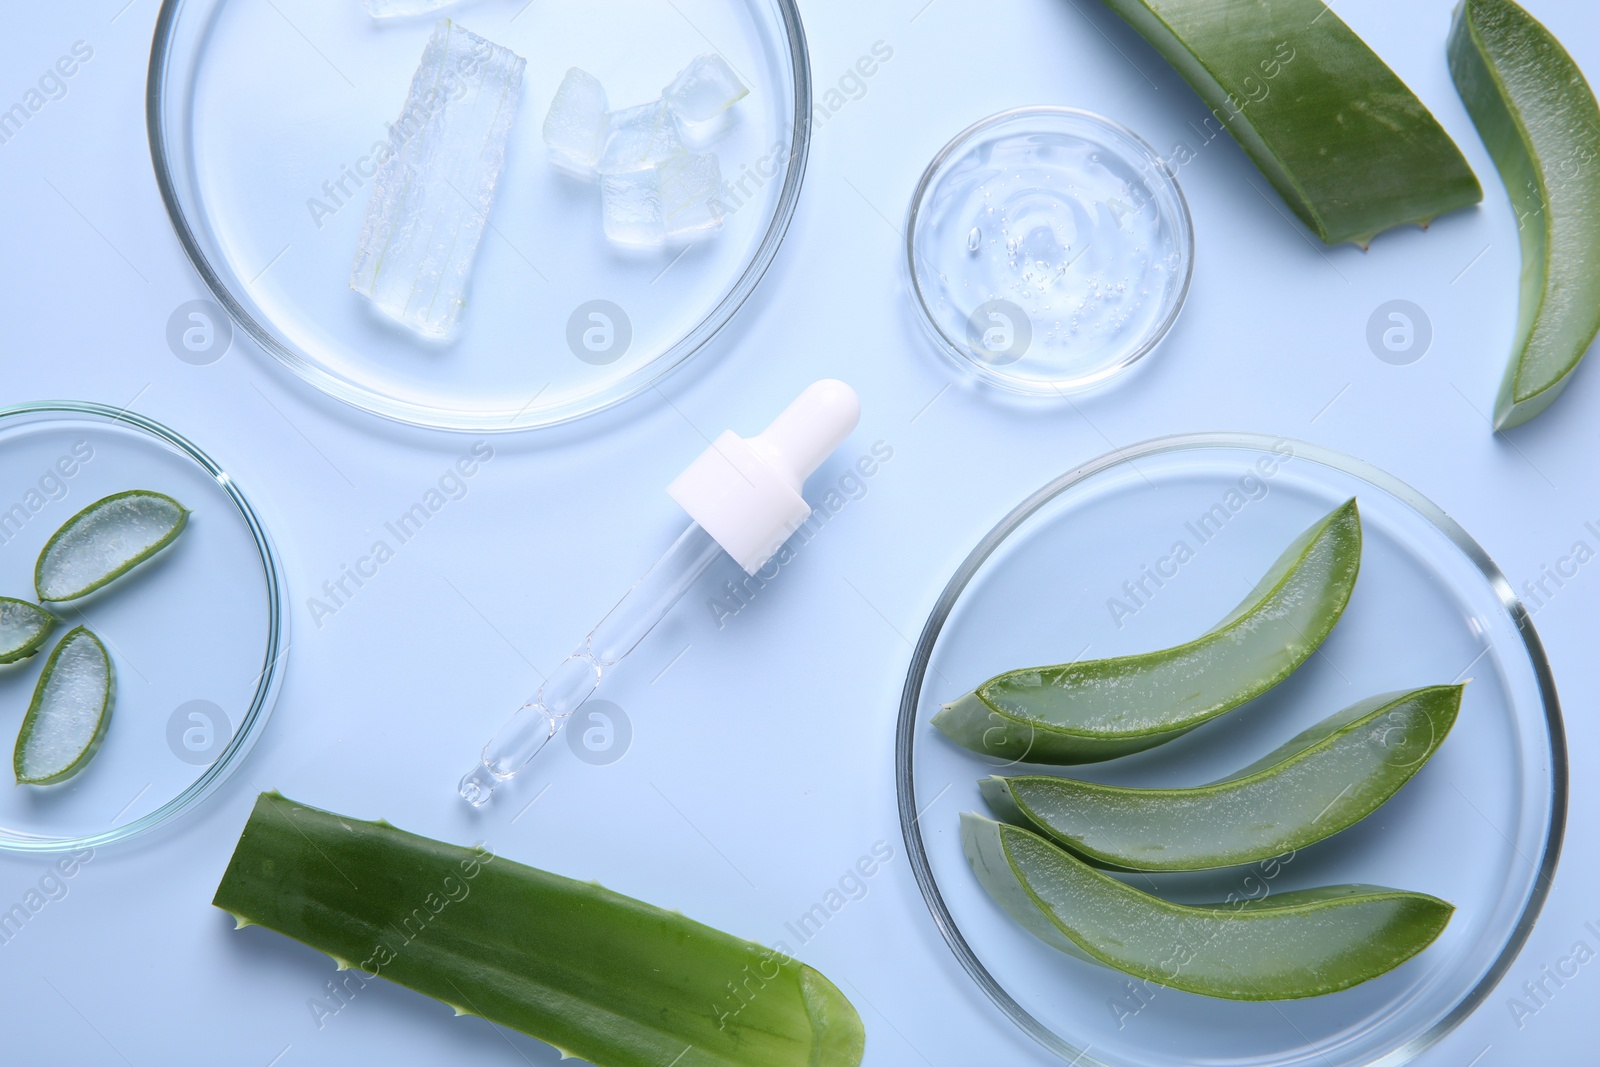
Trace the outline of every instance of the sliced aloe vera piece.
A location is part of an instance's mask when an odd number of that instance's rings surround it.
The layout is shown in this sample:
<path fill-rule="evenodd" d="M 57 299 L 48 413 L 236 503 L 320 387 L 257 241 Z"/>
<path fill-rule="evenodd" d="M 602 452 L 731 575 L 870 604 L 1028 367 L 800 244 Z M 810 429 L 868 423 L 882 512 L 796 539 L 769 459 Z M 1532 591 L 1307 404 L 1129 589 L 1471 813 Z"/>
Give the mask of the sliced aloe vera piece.
<path fill-rule="evenodd" d="M 14 752 L 14 770 L 18 784 L 45 785 L 67 780 L 83 769 L 98 750 L 110 719 L 114 689 L 114 671 L 103 643 L 84 627 L 69 631 L 50 654 L 21 727 Z"/>
<path fill-rule="evenodd" d="M 1299 218 L 1327 244 L 1352 242 L 1365 246 L 1375 234 L 1404 223 L 1425 223 L 1439 214 L 1479 202 L 1483 192 L 1465 159 L 1425 106 L 1322 0 L 1106 0 L 1107 6 L 1138 30 L 1180 73 L 1213 111 L 1204 131 L 1209 139 L 1226 127 Z"/>
<path fill-rule="evenodd" d="M 213 901 L 243 925 L 260 924 L 330 954 L 340 967 L 356 967 L 554 1045 L 564 1053 L 606 1067 L 853 1067 L 861 1062 L 865 1036 L 858 1014 L 824 976 L 786 956 L 609 890 L 396 829 L 387 823 L 350 820 L 268 793 L 260 795 Z"/>
<path fill-rule="evenodd" d="M 1462 686 L 1437 686 L 1370 698 L 1332 715 L 1247 768 L 1207 786 L 1177 789 L 1126 788 L 1048 776 L 989 777 L 980 783 L 983 794 L 998 815 L 1044 834 L 1094 864 L 1127 870 L 1166 871 L 1200 870 L 1252 862 L 1290 853 L 1352 826 L 1382 805 L 1430 759 L 1452 727 L 1460 705 Z"/>
<path fill-rule="evenodd" d="M 9 664 L 35 654 L 48 636 L 56 621 L 52 615 L 32 603 L 0 596 L 0 664 Z"/>
<path fill-rule="evenodd" d="M 161 551 L 175 540 L 187 524 L 189 513 L 175 500 L 161 493 L 134 489 L 102 498 L 76 514 L 52 535 L 39 556 L 35 569 L 35 589 L 42 602 L 60 602 L 80 598 L 110 583 Z"/>
<path fill-rule="evenodd" d="M 1500 173 L 1518 217 L 1522 264 L 1520 307 L 1514 351 L 1495 406 L 1496 429 L 1518 425 L 1540 413 L 1558 397 L 1600 330 L 1600 106 L 1578 66 L 1555 38 L 1522 8 L 1506 0 L 1468 0 L 1456 9 L 1449 45 L 1449 64 L 1456 87 Z"/>
<path fill-rule="evenodd" d="M 1026 930 L 1064 952 L 1169 987 L 1216 998 L 1252 1001 L 1300 999 L 1344 990 L 1392 970 L 1430 945 L 1448 924 L 1454 906 L 1430 895 L 1352 883 L 1206 905 L 1180 905 L 1155 897 L 1096 870 L 1032 832 L 967 813 L 962 816 L 962 843 L 974 872 L 990 896 Z"/>
<path fill-rule="evenodd" d="M 1005 759 L 1062 765 L 1096 762 L 1151 748 L 1177 737 L 1263 693 L 1285 679 L 1318 648 L 1341 616 L 1356 581 L 1361 551 L 1361 526 L 1354 498 L 1312 526 L 1287 549 L 1244 601 L 1212 630 L 1191 642 L 1158 652 L 1011 671 L 993 678 L 941 709 L 932 722 L 951 739 L 975 751 Z"/>

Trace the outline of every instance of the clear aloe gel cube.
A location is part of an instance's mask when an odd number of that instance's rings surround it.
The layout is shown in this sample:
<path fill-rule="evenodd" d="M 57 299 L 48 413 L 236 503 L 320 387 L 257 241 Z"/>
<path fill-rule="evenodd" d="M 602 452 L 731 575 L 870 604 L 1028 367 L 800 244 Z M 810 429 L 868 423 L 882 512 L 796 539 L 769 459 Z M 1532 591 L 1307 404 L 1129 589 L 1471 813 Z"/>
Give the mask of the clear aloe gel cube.
<path fill-rule="evenodd" d="M 601 194 L 604 231 L 607 238 L 615 243 L 639 247 L 653 247 L 661 245 L 666 240 L 659 175 L 656 170 L 650 169 L 603 175 L 601 179 Z"/>
<path fill-rule="evenodd" d="M 709 122 L 723 113 L 748 94 L 749 90 L 720 55 L 706 54 L 695 58 L 663 92 L 663 98 L 679 120 L 691 125 Z"/>
<path fill-rule="evenodd" d="M 491 210 L 518 104 L 525 64 L 521 57 L 444 19 L 435 26 L 413 81 L 403 112 L 390 131 L 388 151 L 376 174 L 350 280 L 351 288 L 372 300 L 378 309 L 426 338 L 447 339 L 459 322 L 474 258 Z"/>
<path fill-rule="evenodd" d="M 572 68 L 567 73 L 557 91 L 543 125 L 543 138 L 549 149 L 550 160 L 557 168 L 580 177 L 592 177 L 606 145 L 610 130 L 609 106 L 605 89 L 596 77 L 578 68 Z"/>
<path fill-rule="evenodd" d="M 653 169 L 685 150 L 669 109 L 660 99 L 649 103 L 619 110 L 611 114 L 609 132 L 603 153 L 597 166 L 600 175 L 610 175 Z"/>
<path fill-rule="evenodd" d="M 661 209 L 666 239 L 692 239 L 710 234 L 720 228 L 726 212 L 720 167 L 716 155 L 704 155 L 685 152 L 663 163 L 658 170 Z"/>

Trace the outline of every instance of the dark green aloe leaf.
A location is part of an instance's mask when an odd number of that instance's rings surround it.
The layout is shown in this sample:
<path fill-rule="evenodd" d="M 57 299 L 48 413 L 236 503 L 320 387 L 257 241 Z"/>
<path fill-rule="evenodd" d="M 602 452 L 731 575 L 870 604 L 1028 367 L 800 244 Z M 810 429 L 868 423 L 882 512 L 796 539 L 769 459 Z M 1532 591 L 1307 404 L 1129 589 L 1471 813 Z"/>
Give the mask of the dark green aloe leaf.
<path fill-rule="evenodd" d="M 1128 788 L 1047 776 L 990 777 L 979 784 L 995 813 L 1046 835 L 1094 864 L 1126 870 L 1163 871 L 1199 870 L 1247 863 L 1287 854 L 1338 833 L 1367 817 L 1397 792 L 1436 752 L 1456 720 L 1463 686 L 1431 687 L 1370 698 L 1332 715 L 1242 771 L 1211 784 L 1193 788 Z"/>
<path fill-rule="evenodd" d="M 1064 952 L 1169 987 L 1216 998 L 1251 1001 L 1300 999 L 1341 991 L 1384 974 L 1418 954 L 1440 935 L 1453 913 L 1453 906 L 1432 896 L 1370 885 L 1339 885 L 1206 905 L 1180 905 L 1155 897 L 1096 870 L 1036 834 L 968 813 L 962 816 L 963 847 L 974 872 L 993 899 L 1029 932 Z"/>
<path fill-rule="evenodd" d="M 213 901 L 243 925 L 261 924 L 329 954 L 339 965 L 374 974 L 543 1041 L 601 1067 L 857 1067 L 863 1055 L 864 1030 L 850 1002 L 822 974 L 779 953 L 611 891 L 502 859 L 487 851 L 441 843 L 379 823 L 348 819 L 268 793 L 260 795 Z"/>
<path fill-rule="evenodd" d="M 1480 202 L 1483 193 L 1464 157 L 1424 105 L 1322 0 L 1106 0 L 1106 5 L 1137 29 L 1187 80 L 1213 112 L 1206 125 L 1212 136 L 1226 127 L 1298 217 L 1327 244 L 1352 242 L 1365 246 L 1375 234 L 1404 223 L 1425 223 L 1442 213 Z"/>
<path fill-rule="evenodd" d="M 1356 500 L 1352 499 L 1312 526 L 1286 550 L 1244 601 L 1209 632 L 1181 646 L 1150 653 L 1010 671 L 991 679 L 941 709 L 932 722 L 951 739 L 977 752 L 1004 759 L 1037 763 L 1080 764 L 1109 759 L 1161 745 L 1241 705 L 1283 681 L 1313 654 L 1337 623 L 1354 588 L 1360 562 L 1362 535 Z"/>

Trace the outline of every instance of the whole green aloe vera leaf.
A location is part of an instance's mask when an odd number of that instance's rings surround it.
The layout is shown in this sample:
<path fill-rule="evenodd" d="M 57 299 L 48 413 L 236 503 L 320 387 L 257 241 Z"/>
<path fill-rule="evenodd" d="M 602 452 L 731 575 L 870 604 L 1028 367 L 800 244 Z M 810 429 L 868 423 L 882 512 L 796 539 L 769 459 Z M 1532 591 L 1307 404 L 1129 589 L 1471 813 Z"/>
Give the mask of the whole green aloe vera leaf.
<path fill-rule="evenodd" d="M 980 783 L 983 794 L 998 815 L 1044 834 L 1093 864 L 1122 870 L 1191 871 L 1248 863 L 1289 853 L 1324 839 L 1364 819 L 1396 793 L 1437 751 L 1457 718 L 1463 686 L 1430 687 L 1369 698 L 1326 718 L 1257 762 L 1218 782 L 1195 788 L 1126 788 L 1048 776 L 989 777 Z"/>
<path fill-rule="evenodd" d="M 941 709 L 932 723 L 954 741 L 979 753 L 1010 760 L 1065 765 L 1106 760 L 1163 744 L 1245 703 L 1283 681 L 1318 648 L 1340 618 L 1355 585 L 1361 554 L 1361 527 L 1356 501 L 1351 499 L 1308 529 L 1287 549 L 1244 601 L 1207 634 L 1185 644 L 1157 652 L 1010 671 L 991 679 Z"/>
<path fill-rule="evenodd" d="M 34 655 L 42 645 L 54 627 L 56 618 L 36 605 L 29 602 L 7 597 L 0 597 L 0 664 L 9 664 Z"/>
<path fill-rule="evenodd" d="M 213 900 L 241 925 L 264 925 L 332 956 L 339 966 L 358 968 L 445 1002 L 456 1010 L 516 1029 L 602 1067 L 855 1067 L 863 1056 L 864 1032 L 855 1008 L 823 975 L 787 956 L 611 891 L 495 857 L 491 851 L 440 843 L 379 822 L 355 821 L 265 792 L 259 797 Z"/>
<path fill-rule="evenodd" d="M 1520 303 L 1515 347 L 1494 408 L 1496 429 L 1519 425 L 1543 411 L 1560 395 L 1600 330 L 1600 105 L 1576 63 L 1546 28 L 1510 0 L 1466 0 L 1456 11 L 1448 48 L 1450 69 L 1460 95 L 1500 173 L 1518 217 L 1522 264 Z"/>
<path fill-rule="evenodd" d="M 1421 952 L 1443 932 L 1455 908 L 1429 895 L 1369 885 L 1339 885 L 1201 905 L 1181 905 L 1162 900 L 1096 870 L 1032 832 L 967 813 L 962 816 L 962 842 L 971 867 L 990 896 L 1029 932 L 1064 952 L 1169 987 L 1216 998 L 1250 1001 L 1301 999 L 1341 991 L 1384 974 Z"/>
<path fill-rule="evenodd" d="M 1439 214 L 1480 202 L 1483 191 L 1461 153 L 1424 105 L 1322 0 L 1106 0 L 1107 6 L 1138 30 L 1182 75 L 1213 111 L 1206 123 L 1208 137 L 1227 129 L 1300 219 L 1327 244 L 1352 242 L 1365 247 L 1378 232 L 1409 222 L 1424 224 Z"/>

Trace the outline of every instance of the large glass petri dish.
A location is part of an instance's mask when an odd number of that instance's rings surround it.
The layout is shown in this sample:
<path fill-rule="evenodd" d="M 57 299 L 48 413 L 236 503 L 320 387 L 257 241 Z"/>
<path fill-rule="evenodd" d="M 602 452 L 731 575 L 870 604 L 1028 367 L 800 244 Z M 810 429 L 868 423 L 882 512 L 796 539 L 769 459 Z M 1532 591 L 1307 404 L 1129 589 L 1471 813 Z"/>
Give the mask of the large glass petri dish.
<path fill-rule="evenodd" d="M 49 651 L 66 631 L 81 624 L 101 638 L 112 658 L 116 699 L 99 752 L 76 776 L 56 786 L 0 788 L 0 850 L 45 853 L 97 847 L 154 830 L 198 806 L 235 771 L 266 725 L 279 689 L 288 646 L 287 594 L 281 566 L 269 535 L 245 496 L 226 471 L 183 436 L 145 417 L 90 403 L 50 402 L 0 409 L 0 594 L 32 600 L 34 563 L 51 534 L 78 511 L 104 496 L 131 489 L 150 489 L 172 496 L 192 512 L 182 535 L 157 557 L 84 599 L 50 606 L 60 621 L 40 655 L 0 668 L 0 734 L 9 753 Z"/>
<path fill-rule="evenodd" d="M 327 393 L 368 411 L 418 425 L 484 433 L 559 424 L 613 405 L 651 386 L 707 344 L 747 299 L 776 254 L 797 202 L 808 148 L 812 105 L 805 37 L 793 0 L 597 0 L 568 4 L 530 4 L 523 0 L 469 0 L 424 17 L 375 20 L 358 0 L 165 0 L 157 22 L 148 81 L 147 119 L 156 177 L 178 237 L 216 299 L 267 355 Z M 398 116 L 433 24 L 443 16 L 527 59 L 527 67 L 506 161 L 474 266 L 461 326 L 449 344 L 426 341 L 390 321 L 349 288 L 349 277 L 368 198 L 376 148 Z M 613 109 L 652 100 L 696 55 L 721 54 L 751 90 L 714 146 L 725 182 L 727 216 L 713 238 L 644 252 L 609 244 L 603 233 L 599 189 L 551 167 L 540 130 L 557 88 L 569 68 L 580 67 L 603 81 Z"/>
<path fill-rule="evenodd" d="M 1061 476 L 1009 513 L 968 556 L 942 593 L 917 642 L 903 693 L 897 730 L 896 771 L 901 822 L 914 872 L 935 923 L 963 967 L 1003 1012 L 1041 1044 L 1073 1064 L 1133 1067 L 1401 1065 L 1447 1034 L 1488 995 L 1522 947 L 1543 903 L 1557 861 L 1567 809 L 1567 765 L 1562 722 L 1550 669 L 1526 612 L 1485 552 L 1441 510 L 1399 481 L 1364 463 L 1300 442 L 1237 433 L 1163 438 L 1108 454 Z M 1239 769 L 1332 712 L 1378 692 L 1470 679 L 1458 722 L 1430 764 L 1369 819 L 1278 864 L 1181 875 L 1129 876 L 1139 888 L 1195 904 L 1331 884 L 1366 882 L 1431 893 L 1457 905 L 1442 937 L 1400 969 L 1344 992 L 1298 1001 L 1238 1004 L 1155 986 L 1139 989 L 1124 975 L 1062 954 L 1027 934 L 986 896 L 961 853 L 958 812 L 987 812 L 976 781 L 987 774 L 1050 773 L 1137 786 L 1198 785 Z M 1166 648 L 1208 630 L 1235 605 L 1297 533 L 1353 495 L 1359 500 L 1365 538 L 1360 576 L 1347 611 L 1321 650 L 1285 683 L 1234 713 L 1155 750 L 1091 767 L 1013 769 L 950 743 L 929 722 L 940 705 L 1004 669 Z"/>

